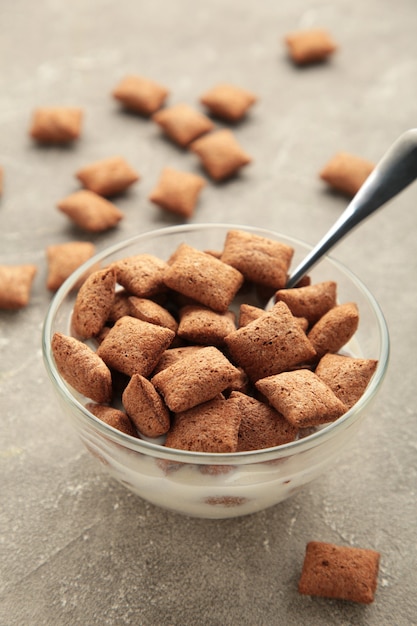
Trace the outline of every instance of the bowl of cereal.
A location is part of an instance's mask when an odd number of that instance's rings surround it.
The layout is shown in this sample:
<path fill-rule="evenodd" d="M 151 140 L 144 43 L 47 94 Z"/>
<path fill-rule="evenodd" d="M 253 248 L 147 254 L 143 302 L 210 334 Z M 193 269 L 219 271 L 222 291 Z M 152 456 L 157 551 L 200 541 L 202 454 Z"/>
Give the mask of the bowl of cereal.
<path fill-rule="evenodd" d="M 336 462 L 357 431 L 383 381 L 389 358 L 389 333 L 380 307 L 365 285 L 343 265 L 327 256 L 293 289 L 285 289 L 289 268 L 302 260 L 311 248 L 305 243 L 265 229 L 230 224 L 201 224 L 169 227 L 141 234 L 100 252 L 75 271 L 57 291 L 48 310 L 43 329 L 44 362 L 63 413 L 68 416 L 86 448 L 110 475 L 148 502 L 185 515 L 206 518 L 226 518 L 251 514 L 281 502 L 320 476 Z"/>

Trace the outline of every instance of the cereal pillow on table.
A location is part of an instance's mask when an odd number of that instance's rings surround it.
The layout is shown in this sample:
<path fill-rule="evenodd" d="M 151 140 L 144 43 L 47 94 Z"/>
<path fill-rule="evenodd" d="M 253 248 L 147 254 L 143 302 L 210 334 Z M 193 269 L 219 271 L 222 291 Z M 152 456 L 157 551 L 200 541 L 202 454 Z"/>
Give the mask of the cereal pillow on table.
<path fill-rule="evenodd" d="M 139 175 L 127 162 L 122 156 L 115 156 L 94 162 L 81 168 L 76 172 L 76 176 L 85 188 L 102 196 L 111 196 L 123 192 L 134 183 L 139 180 Z"/>
<path fill-rule="evenodd" d="M 200 102 L 207 107 L 211 114 L 230 122 L 235 122 L 241 120 L 246 114 L 251 107 L 257 100 L 257 96 L 252 92 L 232 84 L 226 83 L 219 83 L 202 94 L 200 98 Z"/>
<path fill-rule="evenodd" d="M 290 56 L 294 63 L 301 65 L 305 65 L 320 62 L 325 60 L 333 54 L 336 50 L 337 46 L 330 34 L 325 29 L 306 29 L 289 33 L 285 38 L 285 42 Z"/>
<path fill-rule="evenodd" d="M 48 273 L 46 283 L 47 288 L 52 291 L 56 291 L 71 274 L 80 266 L 94 255 L 96 249 L 94 244 L 90 242 L 76 241 L 71 241 L 60 244 L 51 245 L 46 248 L 46 253 L 48 269 Z"/>
<path fill-rule="evenodd" d="M 33 281 L 37 272 L 37 266 L 30 264 L 23 264 L 21 265 L 0 265 L 0 309 L 8 309 L 12 310 L 24 308 L 28 305 L 30 298 L 30 293 Z"/>
<path fill-rule="evenodd" d="M 354 197 L 374 169 L 375 165 L 371 162 L 358 156 L 345 152 L 341 152 L 334 155 L 326 164 L 319 173 L 320 178 L 328 184 L 332 188 L 350 197 Z"/>
<path fill-rule="evenodd" d="M 188 172 L 181 171 L 168 167 L 163 169 L 157 184 L 150 194 L 149 199 L 155 204 L 166 210 L 185 218 L 192 217 L 201 191 L 206 185 L 206 181 L 201 176 Z"/>
<path fill-rule="evenodd" d="M 251 157 L 243 150 L 233 134 L 229 129 L 222 129 L 210 133 L 194 141 L 190 146 L 191 151 L 195 153 L 200 159 L 202 165 L 214 181 L 221 181 L 231 177 L 235 174 L 244 166 L 248 164 L 252 161 Z"/>
<path fill-rule="evenodd" d="M 170 139 L 182 147 L 186 147 L 193 141 L 214 128 L 214 123 L 206 116 L 189 105 L 184 103 L 180 103 L 157 112 L 152 116 L 152 120 L 156 122 Z"/>
<path fill-rule="evenodd" d="M 54 107 L 41 107 L 36 109 L 33 113 L 29 132 L 32 138 L 41 143 L 51 143 L 53 144 L 68 143 L 73 141 L 80 137 L 83 113 L 82 108 L 61 106 Z"/>
<path fill-rule="evenodd" d="M 80 190 L 67 196 L 58 202 L 57 207 L 73 221 L 76 225 L 85 230 L 91 232 L 101 232 L 109 229 L 115 227 L 124 216 L 123 212 L 118 209 L 115 205 L 104 198 L 100 195 L 90 190 Z"/>
<path fill-rule="evenodd" d="M 127 75 L 117 84 L 112 93 L 113 97 L 124 105 L 128 109 L 142 115 L 149 116 L 161 108 L 165 101 L 169 93 L 168 89 L 162 85 L 146 77 L 138 75 Z"/>

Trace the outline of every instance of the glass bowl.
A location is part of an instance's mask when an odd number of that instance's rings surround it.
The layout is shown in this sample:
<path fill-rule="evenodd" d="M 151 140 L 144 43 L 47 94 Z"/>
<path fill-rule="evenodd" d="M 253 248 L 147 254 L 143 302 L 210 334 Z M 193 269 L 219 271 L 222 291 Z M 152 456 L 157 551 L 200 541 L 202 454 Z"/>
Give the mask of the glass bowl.
<path fill-rule="evenodd" d="M 58 373 L 51 350 L 51 338 L 56 331 L 69 335 L 71 315 L 75 299 L 76 287 L 89 270 L 135 254 L 148 253 L 166 260 L 182 241 L 201 250 L 221 250 L 227 233 L 231 229 L 243 230 L 286 243 L 295 249 L 292 267 L 296 266 L 311 249 L 309 245 L 280 233 L 257 228 L 228 224 L 204 224 L 171 227 L 144 233 L 117 244 L 96 255 L 70 276 L 54 296 L 45 319 L 43 331 L 43 352 L 46 368 L 64 414 L 68 416 L 85 446 L 111 476 L 144 499 L 154 504 L 185 515 L 204 518 L 229 518 L 253 513 L 275 505 L 298 491 L 339 461 L 343 450 L 359 427 L 381 385 L 387 368 L 389 353 L 389 336 L 385 320 L 378 304 L 364 284 L 342 264 L 326 256 L 310 273 L 313 282 L 332 280 L 337 281 L 339 302 L 357 302 L 360 315 L 359 328 L 345 349 L 355 357 L 378 359 L 377 368 L 365 392 L 356 404 L 337 420 L 300 439 L 277 447 L 247 452 L 213 454 L 164 448 L 163 443 L 131 437 L 102 422 L 85 408 L 87 400 L 70 387 Z"/>

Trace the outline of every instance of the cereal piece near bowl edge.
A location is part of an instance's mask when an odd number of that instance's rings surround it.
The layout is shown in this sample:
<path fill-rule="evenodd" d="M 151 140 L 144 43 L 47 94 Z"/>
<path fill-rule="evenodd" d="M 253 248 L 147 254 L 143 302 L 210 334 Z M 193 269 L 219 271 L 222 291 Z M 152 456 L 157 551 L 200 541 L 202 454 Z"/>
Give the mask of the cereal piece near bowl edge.
<path fill-rule="evenodd" d="M 75 338 L 67 336 L 59 332 L 55 332 L 52 338 L 51 346 L 54 359 L 58 370 L 63 379 L 77 391 L 88 398 L 98 403 L 109 403 L 112 398 L 112 379 L 110 370 L 97 353 L 84 343 Z"/>
<path fill-rule="evenodd" d="M 79 227 L 86 231 L 95 233 L 104 231 L 114 227 L 124 218 L 124 213 L 118 209 L 118 207 L 97 193 L 89 190 L 85 189 L 73 193 L 60 200 L 57 204 L 58 209 L 70 219 Z"/>
<path fill-rule="evenodd" d="M 0 265 L 0 309 L 15 310 L 23 308 L 29 304 L 31 293 L 32 284 L 38 269 L 36 265 L 30 264 L 23 264 L 21 265 Z"/>
<path fill-rule="evenodd" d="M 115 156 L 87 164 L 78 170 L 75 175 L 78 180 L 83 184 L 85 188 L 98 194 L 105 197 L 115 195 L 124 191 L 134 183 L 139 180 L 140 176 L 129 164 L 122 156 Z"/>
<path fill-rule="evenodd" d="M 380 554 L 374 550 L 347 546 L 341 546 L 329 543 L 316 541 L 310 541 L 307 545 L 300 579 L 298 585 L 298 591 L 303 594 L 328 598 L 335 598 L 348 601 L 368 604 L 374 601 L 377 584 L 380 558 Z"/>
<path fill-rule="evenodd" d="M 40 143 L 45 143 L 58 144 L 71 142 L 79 138 L 81 131 L 83 113 L 83 109 L 76 107 L 56 106 L 54 107 L 40 107 L 34 110 L 32 117 L 29 133 L 32 138 Z"/>
<path fill-rule="evenodd" d="M 96 248 L 94 244 L 90 242 L 78 241 L 72 241 L 63 243 L 47 246 L 46 251 L 48 270 L 46 285 L 48 290 L 56 291 L 71 274 L 80 266 L 94 255 Z M 79 287 L 85 276 L 77 286 Z"/>
<path fill-rule="evenodd" d="M 336 353 L 350 340 L 357 330 L 359 323 L 359 312 L 356 303 L 350 302 L 338 305 L 332 308 L 317 321 L 308 333 L 307 337 L 315 349 L 317 357 L 319 358 L 328 352 Z"/>
<path fill-rule="evenodd" d="M 257 96 L 253 92 L 229 83 L 219 83 L 203 93 L 200 97 L 200 102 L 207 107 L 211 114 L 215 116 L 231 122 L 235 122 L 241 120 L 252 106 L 257 100 Z"/>
<path fill-rule="evenodd" d="M 300 287 L 278 290 L 275 296 L 276 300 L 285 302 L 294 316 L 299 317 L 306 318 L 310 324 L 317 322 L 323 315 L 336 305 L 337 286 L 334 281 L 326 281 L 319 283 L 315 283 L 304 287 Z"/>
<path fill-rule="evenodd" d="M 124 412 L 110 406 L 93 403 L 87 403 L 84 407 L 99 419 L 112 427 L 133 437 L 138 438 L 138 434 L 134 425 L 128 415 Z"/>
<path fill-rule="evenodd" d="M 200 452 L 219 453 L 228 453 L 237 451 L 239 423 L 240 424 L 240 412 L 237 405 L 230 403 L 220 395 L 210 400 L 184 411 L 175 414 L 172 426 L 167 435 L 165 446 L 173 448 Z"/>
<path fill-rule="evenodd" d="M 296 428 L 302 428 L 319 425 L 336 420 L 348 410 L 343 403 L 333 392 L 329 386 L 314 373 L 306 369 L 298 370 L 284 372 L 259 380 L 255 383 L 256 387 L 268 400 L 273 407 L 280 413 Z"/>
<path fill-rule="evenodd" d="M 161 110 L 152 115 L 152 120 L 158 124 L 169 138 L 180 146 L 185 148 L 192 142 L 202 135 L 210 131 L 214 128 L 214 123 L 204 114 L 187 104 L 180 103 Z"/>
<path fill-rule="evenodd" d="M 336 396 L 349 408 L 350 408 L 358 401 L 365 391 L 377 367 L 378 361 L 374 359 L 362 359 L 344 355 L 327 353 L 320 360 L 315 370 L 316 375 L 324 381 L 333 391 Z"/>
<path fill-rule="evenodd" d="M 221 129 L 212 132 L 192 142 L 190 148 L 199 158 L 204 168 L 213 180 L 218 181 L 226 180 L 236 174 L 242 167 L 251 163 L 252 159 L 243 149 L 240 145 L 232 132 L 228 129 Z"/>
<path fill-rule="evenodd" d="M 112 96 L 130 110 L 145 116 L 150 116 L 162 107 L 169 93 L 167 88 L 155 81 L 146 77 L 139 75 L 127 75 L 119 81 L 112 92 Z"/>
<path fill-rule="evenodd" d="M 286 35 L 284 40 L 290 57 L 295 64 L 300 65 L 306 65 L 321 62 L 326 60 L 336 51 L 337 46 L 330 33 L 323 29 L 306 29 L 295 31 Z"/>
<path fill-rule="evenodd" d="M 122 395 L 122 404 L 128 416 L 134 423 L 139 432 L 147 437 L 158 437 L 167 433 L 170 426 L 170 417 L 169 412 L 162 399 L 151 382 L 146 378 L 138 374 L 134 374 L 131 378 Z"/>

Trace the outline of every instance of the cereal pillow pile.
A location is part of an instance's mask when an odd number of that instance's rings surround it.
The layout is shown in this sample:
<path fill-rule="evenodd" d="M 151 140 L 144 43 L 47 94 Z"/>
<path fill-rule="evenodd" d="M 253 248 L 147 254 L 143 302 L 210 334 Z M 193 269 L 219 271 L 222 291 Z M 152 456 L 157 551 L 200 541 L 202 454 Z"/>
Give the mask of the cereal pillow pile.
<path fill-rule="evenodd" d="M 293 252 L 290 247 L 265 237 L 248 235 L 245 231 L 236 230 L 228 232 L 222 249 L 216 254 L 204 252 L 183 243 L 165 260 L 146 254 L 121 259 L 90 274 L 78 291 L 72 315 L 73 338 L 55 333 L 51 347 L 59 370 L 64 379 L 87 400 L 86 405 L 96 417 L 126 433 L 148 438 L 164 438 L 164 445 L 185 450 L 214 453 L 247 451 L 277 446 L 293 441 L 308 429 L 316 429 L 340 417 L 360 399 L 376 369 L 377 361 L 357 358 L 349 354 L 347 346 L 359 323 L 359 312 L 356 303 L 338 303 L 337 285 L 330 281 L 287 290 L 283 288 Z M 245 294 L 258 294 L 258 287 L 265 284 L 268 275 L 268 286 L 276 288 L 275 304 L 267 312 L 259 300 L 257 305 L 241 301 Z M 117 375 L 125 381 L 120 390 L 112 384 L 112 375 Z M 91 400 L 106 407 L 92 409 Z M 269 259 L 271 270 L 264 271 Z"/>

